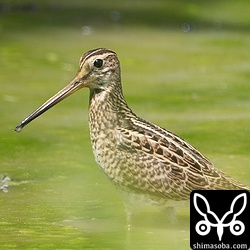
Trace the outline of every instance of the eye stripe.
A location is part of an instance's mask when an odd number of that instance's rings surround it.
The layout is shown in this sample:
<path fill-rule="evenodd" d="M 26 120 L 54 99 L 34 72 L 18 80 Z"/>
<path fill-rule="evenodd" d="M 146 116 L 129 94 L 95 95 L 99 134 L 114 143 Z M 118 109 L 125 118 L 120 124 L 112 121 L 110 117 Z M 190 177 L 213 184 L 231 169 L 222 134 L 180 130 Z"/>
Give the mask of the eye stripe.
<path fill-rule="evenodd" d="M 79 65 L 79 69 L 81 69 L 86 60 L 92 57 L 93 56 L 99 55 L 99 56 L 104 54 L 108 54 L 112 53 L 116 55 L 116 53 L 114 51 L 103 48 L 99 48 L 101 49 L 93 50 L 89 51 L 83 55 L 80 59 Z"/>

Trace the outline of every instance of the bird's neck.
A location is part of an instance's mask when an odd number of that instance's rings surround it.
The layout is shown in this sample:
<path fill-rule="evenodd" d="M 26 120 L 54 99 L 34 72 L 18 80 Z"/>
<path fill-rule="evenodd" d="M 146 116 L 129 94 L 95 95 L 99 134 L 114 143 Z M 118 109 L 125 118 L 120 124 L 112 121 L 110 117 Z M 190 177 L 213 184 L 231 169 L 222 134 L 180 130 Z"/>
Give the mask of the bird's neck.
<path fill-rule="evenodd" d="M 97 129 L 110 128 L 110 129 L 114 128 L 124 119 L 132 114 L 133 114 L 131 110 L 124 99 L 123 94 L 121 89 L 108 89 L 103 91 L 93 90 L 90 91 L 89 115 L 90 129 Z"/>

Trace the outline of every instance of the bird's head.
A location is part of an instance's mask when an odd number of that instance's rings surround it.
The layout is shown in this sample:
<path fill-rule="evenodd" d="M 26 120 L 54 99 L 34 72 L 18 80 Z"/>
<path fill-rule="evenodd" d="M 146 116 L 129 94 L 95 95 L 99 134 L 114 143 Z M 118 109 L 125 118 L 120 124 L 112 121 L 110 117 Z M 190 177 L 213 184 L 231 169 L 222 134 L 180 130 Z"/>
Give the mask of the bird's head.
<path fill-rule="evenodd" d="M 56 94 L 49 99 L 19 124 L 15 129 L 15 131 L 20 132 L 25 125 L 26 125 L 46 111 L 70 95 L 76 91 L 84 87 L 89 88 L 91 92 L 100 92 L 105 91 L 111 88 L 114 84 L 120 82 L 120 70 L 119 61 L 117 57 L 115 52 L 107 49 L 100 48 L 100 49 L 91 50 L 86 53 L 80 58 L 79 69 L 76 75 L 71 82 Z"/>
<path fill-rule="evenodd" d="M 120 75 L 120 70 L 119 61 L 117 57 L 115 52 L 107 49 L 95 49 L 97 50 L 92 50 L 84 54 L 80 59 L 79 65 L 79 69 L 77 75 L 72 81 L 79 82 L 79 88 L 83 87 L 87 87 L 93 90 L 103 90 L 107 89 L 112 82 Z"/>

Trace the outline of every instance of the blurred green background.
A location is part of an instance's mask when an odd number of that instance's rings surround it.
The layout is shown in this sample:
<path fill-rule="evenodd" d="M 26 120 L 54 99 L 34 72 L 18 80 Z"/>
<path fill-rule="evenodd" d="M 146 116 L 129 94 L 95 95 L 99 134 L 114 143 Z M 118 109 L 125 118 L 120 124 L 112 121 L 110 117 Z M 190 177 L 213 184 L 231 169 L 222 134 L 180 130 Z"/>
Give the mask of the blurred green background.
<path fill-rule="evenodd" d="M 90 143 L 87 117 L 88 107 L 88 90 L 79 91 L 30 124 L 19 134 L 14 132 L 15 126 L 36 108 L 70 81 L 76 73 L 80 56 L 87 51 L 99 47 L 106 47 L 116 51 L 121 61 L 124 94 L 129 105 L 138 115 L 179 135 L 195 146 L 222 170 L 241 182 L 250 185 L 249 161 L 250 139 L 250 72 L 250 1 L 186 1 L 182 0 L 168 1 L 163 0 L 93 1 L 61 0 L 45 1 L 0 1 L 0 81 L 1 91 L 0 98 L 1 124 L 0 155 L 0 179 L 5 175 L 10 177 L 8 192 L 0 192 L 0 249 L 183 249 L 189 249 L 189 208 L 177 208 L 178 226 L 170 226 L 164 215 L 156 209 L 148 209 L 138 212 L 133 219 L 133 231 L 126 232 L 126 218 L 121 198 L 113 186 L 107 180 L 95 164 Z"/>

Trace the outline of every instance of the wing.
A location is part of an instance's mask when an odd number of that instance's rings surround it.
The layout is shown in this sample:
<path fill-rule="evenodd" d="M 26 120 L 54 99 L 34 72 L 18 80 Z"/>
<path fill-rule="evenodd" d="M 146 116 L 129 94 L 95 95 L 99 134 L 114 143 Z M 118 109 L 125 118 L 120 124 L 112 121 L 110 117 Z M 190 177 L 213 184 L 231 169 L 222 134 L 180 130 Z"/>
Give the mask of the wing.
<path fill-rule="evenodd" d="M 134 117 L 121 126 L 117 128 L 116 133 L 120 153 L 118 154 L 124 159 L 120 159 L 125 169 L 122 177 L 127 187 L 139 192 L 144 192 L 170 199 L 178 200 L 189 199 L 189 195 L 192 190 L 199 189 L 242 189 L 246 188 L 219 170 L 204 156 L 195 148 L 179 137 L 166 130 L 137 117 Z"/>

